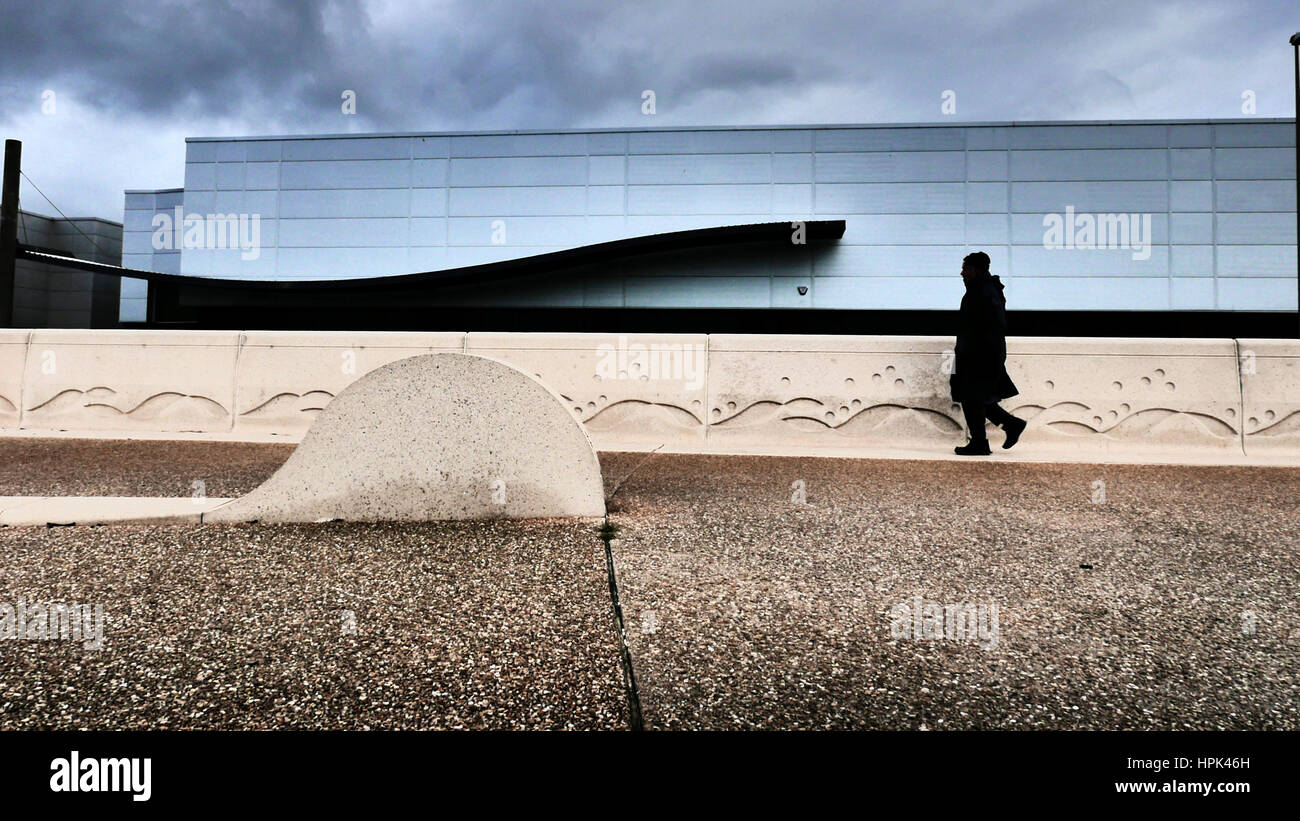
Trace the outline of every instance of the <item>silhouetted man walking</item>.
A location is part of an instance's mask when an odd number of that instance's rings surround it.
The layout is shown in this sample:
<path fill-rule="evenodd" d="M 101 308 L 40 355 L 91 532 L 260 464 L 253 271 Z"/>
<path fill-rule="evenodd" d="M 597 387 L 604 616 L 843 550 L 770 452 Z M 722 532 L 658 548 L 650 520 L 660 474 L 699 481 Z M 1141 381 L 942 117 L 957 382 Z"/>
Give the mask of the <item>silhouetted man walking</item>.
<path fill-rule="evenodd" d="M 1018 391 L 1005 370 L 1006 350 L 1006 324 L 1004 287 L 999 278 L 989 274 L 990 258 L 985 252 L 975 252 L 964 257 L 961 273 L 967 290 L 961 302 L 955 349 L 955 368 L 950 380 L 953 401 L 961 403 L 971 438 L 969 444 L 954 448 L 957 455 L 987 455 L 991 453 L 985 430 L 985 418 L 1007 431 L 1002 447 L 1007 450 L 1016 444 L 1027 423 L 1002 409 L 997 402 L 1017 395 Z"/>

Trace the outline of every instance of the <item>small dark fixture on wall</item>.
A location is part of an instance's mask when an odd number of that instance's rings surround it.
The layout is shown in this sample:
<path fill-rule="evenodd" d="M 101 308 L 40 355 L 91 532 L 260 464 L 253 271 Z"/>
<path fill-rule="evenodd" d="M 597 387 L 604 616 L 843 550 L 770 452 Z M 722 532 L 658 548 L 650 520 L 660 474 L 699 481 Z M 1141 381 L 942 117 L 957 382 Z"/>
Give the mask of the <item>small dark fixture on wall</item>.
<path fill-rule="evenodd" d="M 797 291 L 800 296 L 805 296 L 808 291 L 808 286 L 802 285 L 797 286 Z"/>

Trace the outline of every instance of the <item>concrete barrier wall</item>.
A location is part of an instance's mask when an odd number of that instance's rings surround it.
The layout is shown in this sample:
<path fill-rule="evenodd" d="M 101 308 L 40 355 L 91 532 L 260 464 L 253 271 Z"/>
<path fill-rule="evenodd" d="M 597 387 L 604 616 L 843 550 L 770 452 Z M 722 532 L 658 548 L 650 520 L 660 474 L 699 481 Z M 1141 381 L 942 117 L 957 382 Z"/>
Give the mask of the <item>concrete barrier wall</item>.
<path fill-rule="evenodd" d="M 948 385 L 953 339 L 937 337 L 868 337 L 714 335 L 710 340 L 709 402 L 710 440 L 736 448 L 766 448 L 782 442 L 803 448 L 834 447 L 951 447 L 965 440 L 959 407 L 951 402 Z"/>
<path fill-rule="evenodd" d="M 353 380 L 390 361 L 436 351 L 463 351 L 502 360 L 534 375 L 561 395 L 601 450 L 653 448 L 694 451 L 868 454 L 883 449 L 945 452 L 966 438 L 960 409 L 948 396 L 953 338 L 738 335 L 126 331 L 0 331 L 0 428 L 154 434 L 174 432 L 218 433 L 235 438 L 301 437 L 324 405 Z M 1050 338 L 1010 338 L 1008 369 L 1021 392 L 1003 406 L 1030 422 L 1024 447 L 1044 456 L 1300 456 L 1300 342 L 1288 340 Z"/>
<path fill-rule="evenodd" d="M 1247 453 L 1256 454 L 1279 453 L 1300 454 L 1300 343 L 1290 340 L 1243 339 L 1238 342 L 1241 353 L 1241 375 L 1243 391 L 1244 444 Z"/>
<path fill-rule="evenodd" d="M 236 414 L 233 431 L 300 438 L 324 406 L 344 388 L 363 375 L 393 361 L 418 355 L 447 351 L 461 352 L 464 345 L 464 333 L 340 333 L 246 332 L 239 344 L 237 369 L 228 374 L 234 389 Z"/>
<path fill-rule="evenodd" d="M 32 330 L 28 340 L 22 388 L 22 428 L 101 431 L 212 432 L 229 431 L 233 420 L 234 372 L 240 337 L 238 332 L 197 331 L 193 332 L 109 330 Z"/>
<path fill-rule="evenodd" d="M 706 444 L 706 426 L 708 337 L 703 335 L 510 334 L 470 333 L 466 352 L 505 361 L 535 376 L 563 396 L 600 450 L 659 446 L 701 448 Z"/>
<path fill-rule="evenodd" d="M 22 402 L 24 373 L 30 330 L 0 330 L 0 428 L 13 429 L 19 426 Z"/>
<path fill-rule="evenodd" d="M 1243 454 L 1240 431 L 1241 394 L 1235 343 L 1231 339 L 1135 340 L 1072 338 L 1023 338 L 1010 341 L 1008 370 L 1022 393 L 1004 404 L 1029 420 L 1036 441 L 1045 449 L 1086 449 L 1108 454 L 1129 453 L 1176 454 L 1188 449 Z"/>

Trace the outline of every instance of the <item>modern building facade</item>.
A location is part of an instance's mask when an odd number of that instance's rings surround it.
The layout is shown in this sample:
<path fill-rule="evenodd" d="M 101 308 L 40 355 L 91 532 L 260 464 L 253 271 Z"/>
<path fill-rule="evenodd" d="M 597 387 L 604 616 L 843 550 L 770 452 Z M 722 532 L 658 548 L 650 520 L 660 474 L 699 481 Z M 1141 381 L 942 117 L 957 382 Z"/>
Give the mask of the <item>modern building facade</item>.
<path fill-rule="evenodd" d="M 683 128 L 189 139 L 183 189 L 126 192 L 122 265 L 128 268 L 197 277 L 284 283 L 283 287 L 206 300 L 135 280 L 122 283 L 123 322 L 252 322 L 264 327 L 311 327 L 311 300 L 294 303 L 295 287 L 316 281 L 482 270 L 448 289 L 436 275 L 328 301 L 313 321 L 362 327 L 461 328 L 468 317 L 499 330 L 611 329 L 639 324 L 671 330 L 851 330 L 858 333 L 939 331 L 961 297 L 960 262 L 970 250 L 985 250 L 1004 281 L 1019 333 L 1084 332 L 1097 320 L 1131 332 L 1210 335 L 1240 327 L 1278 334 L 1294 325 L 1297 302 L 1295 126 L 1293 120 L 1245 120 Z M 650 236 L 762 223 L 785 223 L 793 238 L 800 223 L 843 221 L 843 235 L 804 243 L 776 241 L 775 228 L 755 243 L 662 243 L 634 253 L 616 243 Z M 606 256 L 492 277 L 493 265 L 611 243 Z M 262 310 L 240 314 L 240 302 Z"/>
<path fill-rule="evenodd" d="M 117 328 L 119 317 L 119 286 L 124 280 L 114 275 L 78 270 L 19 258 L 15 261 L 14 282 L 14 326 L 32 328 Z M 57 218 L 20 210 L 17 227 L 17 241 L 30 249 L 112 266 L 120 265 L 123 237 L 122 224 L 99 218 Z"/>

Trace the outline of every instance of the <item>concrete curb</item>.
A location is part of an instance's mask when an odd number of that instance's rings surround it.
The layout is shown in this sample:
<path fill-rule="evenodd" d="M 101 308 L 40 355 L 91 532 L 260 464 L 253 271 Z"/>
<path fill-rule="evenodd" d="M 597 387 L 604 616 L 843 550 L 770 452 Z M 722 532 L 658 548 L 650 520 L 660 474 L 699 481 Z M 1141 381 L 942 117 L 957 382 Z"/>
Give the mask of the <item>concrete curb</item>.
<path fill-rule="evenodd" d="M 204 514 L 231 500 L 224 498 L 121 497 L 77 497 L 9 496 L 0 498 L 0 526 L 51 526 L 150 523 L 180 524 L 201 522 Z"/>

